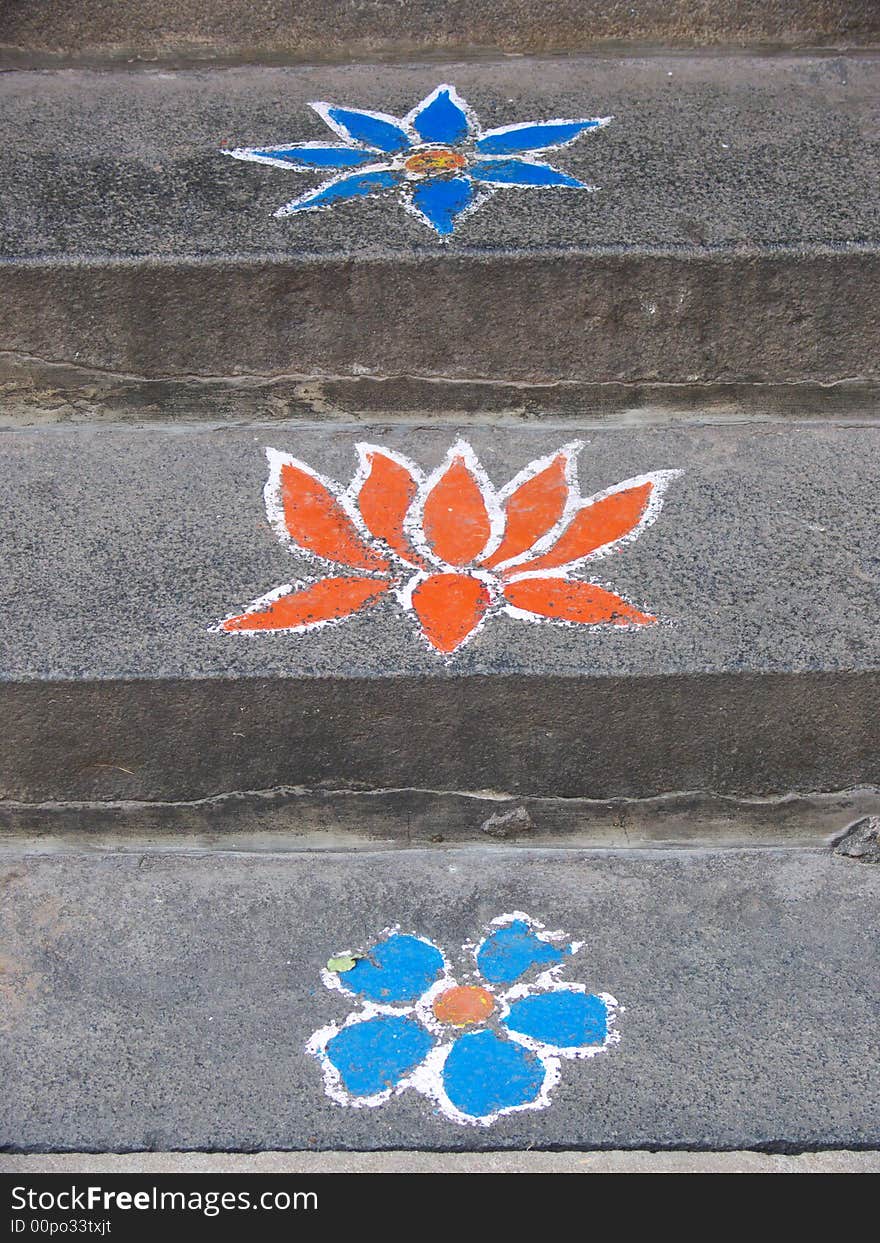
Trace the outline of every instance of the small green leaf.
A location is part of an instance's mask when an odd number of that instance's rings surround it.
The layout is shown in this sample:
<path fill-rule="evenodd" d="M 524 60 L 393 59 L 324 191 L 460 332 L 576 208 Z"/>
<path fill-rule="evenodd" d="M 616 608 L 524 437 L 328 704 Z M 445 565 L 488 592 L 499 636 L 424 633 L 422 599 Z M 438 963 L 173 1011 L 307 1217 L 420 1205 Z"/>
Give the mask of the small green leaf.
<path fill-rule="evenodd" d="M 357 956 L 349 954 L 342 954 L 329 959 L 327 965 L 327 969 L 332 972 L 340 973 L 349 971 L 355 967 L 357 960 Z"/>

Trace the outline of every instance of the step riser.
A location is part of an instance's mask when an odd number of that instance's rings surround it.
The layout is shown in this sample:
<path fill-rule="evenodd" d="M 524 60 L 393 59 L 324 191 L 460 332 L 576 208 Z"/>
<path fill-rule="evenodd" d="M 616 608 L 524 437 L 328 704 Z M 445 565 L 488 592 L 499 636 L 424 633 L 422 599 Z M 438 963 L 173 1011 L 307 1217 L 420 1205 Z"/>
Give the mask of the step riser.
<path fill-rule="evenodd" d="M 490 5 L 458 1 L 431 2 L 335 4 L 330 15 L 324 0 L 273 3 L 232 0 L 199 3 L 158 0 L 138 5 L 83 4 L 80 0 L 53 0 L 34 13 L 20 4 L 0 17 L 0 63 L 74 63 L 91 58 L 167 60 L 250 59 L 370 58 L 374 56 L 498 49 L 508 52 L 569 51 L 604 44 L 711 44 L 845 47 L 880 42 L 880 25 L 873 0 L 775 0 L 759 5 L 727 0 L 696 6 L 689 0 L 649 0 L 634 6 L 627 0 L 556 0 L 535 5 L 516 0 L 494 0 Z"/>
<path fill-rule="evenodd" d="M 189 800 L 235 791 L 268 790 L 285 786 L 506 792 L 567 798 L 644 798 L 668 792 L 696 790 L 743 796 L 844 789 L 861 784 L 880 786 L 879 673 L 650 678 L 469 677 L 446 682 L 428 678 L 268 680 L 7 685 L 0 692 L 5 729 L 0 745 L 0 790 L 3 798 L 31 802 L 75 800 Z"/>
<path fill-rule="evenodd" d="M 720 382 L 789 383 L 880 378 L 880 321 L 877 316 L 880 258 L 870 253 L 791 253 L 776 256 L 614 255 L 504 256 L 488 261 L 475 257 L 382 261 L 262 262 L 9 266 L 4 270 L 0 314 L 0 347 L 9 354 L 145 377 L 315 375 L 411 375 L 456 380 L 694 383 Z"/>

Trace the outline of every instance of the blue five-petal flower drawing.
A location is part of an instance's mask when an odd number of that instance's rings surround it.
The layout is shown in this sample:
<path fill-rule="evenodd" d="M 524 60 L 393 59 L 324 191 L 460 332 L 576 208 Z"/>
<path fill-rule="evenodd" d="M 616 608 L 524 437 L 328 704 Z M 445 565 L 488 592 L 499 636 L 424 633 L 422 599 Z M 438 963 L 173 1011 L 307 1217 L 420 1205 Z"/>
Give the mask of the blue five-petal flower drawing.
<path fill-rule="evenodd" d="M 409 1088 L 421 1093 L 451 1122 L 487 1126 L 508 1113 L 548 1107 L 551 1090 L 560 1079 L 561 1059 L 589 1058 L 620 1040 L 614 1023 L 621 1008 L 609 993 L 590 994 L 584 985 L 558 980 L 558 974 L 583 943 L 569 942 L 563 933 L 546 931 L 542 924 L 520 911 L 494 918 L 479 942 L 464 945 L 465 960 L 474 965 L 456 973 L 441 950 L 429 940 L 394 927 L 385 930 L 376 944 L 347 971 L 322 971 L 324 985 L 360 1002 L 342 1024 L 331 1023 L 316 1031 L 305 1048 L 322 1066 L 325 1091 L 334 1101 L 347 1106 L 377 1106 Z"/>
<path fill-rule="evenodd" d="M 388 114 L 318 102 L 309 104 L 343 142 L 304 142 L 224 150 L 231 157 L 301 172 L 331 171 L 336 175 L 277 209 L 275 217 L 284 217 L 304 211 L 331 207 L 338 202 L 393 191 L 405 209 L 446 239 L 458 223 L 501 187 L 597 189 L 545 163 L 545 153 L 569 145 L 581 134 L 608 125 L 612 117 L 522 122 L 483 131 L 470 108 L 451 85 L 442 83 L 401 120 Z"/>

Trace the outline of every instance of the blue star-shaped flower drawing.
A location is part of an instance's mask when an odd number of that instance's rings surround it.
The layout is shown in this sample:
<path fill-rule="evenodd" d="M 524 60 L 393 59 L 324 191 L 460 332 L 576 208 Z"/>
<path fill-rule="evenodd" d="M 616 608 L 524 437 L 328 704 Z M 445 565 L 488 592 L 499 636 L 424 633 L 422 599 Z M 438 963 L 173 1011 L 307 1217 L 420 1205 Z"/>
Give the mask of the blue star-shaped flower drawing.
<path fill-rule="evenodd" d="M 333 206 L 340 201 L 389 192 L 394 192 L 405 209 L 446 239 L 458 223 L 501 187 L 537 188 L 562 187 L 591 190 L 596 188 L 552 167 L 544 160 L 545 153 L 571 144 L 580 134 L 608 125 L 612 117 L 522 122 L 484 131 L 471 110 L 452 85 L 441 84 L 402 119 L 387 114 L 317 102 L 309 104 L 343 142 L 300 142 L 268 147 L 236 148 L 223 152 L 233 158 L 271 165 L 299 172 L 333 171 L 333 177 L 276 210 L 276 218 Z"/>

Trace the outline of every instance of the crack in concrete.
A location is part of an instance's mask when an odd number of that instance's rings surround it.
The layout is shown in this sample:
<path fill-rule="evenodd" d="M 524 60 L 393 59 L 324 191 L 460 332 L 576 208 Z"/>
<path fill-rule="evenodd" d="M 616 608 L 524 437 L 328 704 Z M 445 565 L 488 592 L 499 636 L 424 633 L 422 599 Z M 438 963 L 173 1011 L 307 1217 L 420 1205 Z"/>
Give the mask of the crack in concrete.
<path fill-rule="evenodd" d="M 458 848 L 470 847 L 599 850 L 805 848 L 829 850 L 845 838 L 850 827 L 880 813 L 880 789 L 865 786 L 839 791 L 741 797 L 698 791 L 666 793 L 649 798 L 620 797 L 606 800 L 523 795 L 491 790 L 310 788 L 282 786 L 266 790 L 228 791 L 193 800 L 174 802 L 0 802 L 0 851 L 22 849 L 39 853 L 124 850 L 251 853 Z"/>
<path fill-rule="evenodd" d="M 475 384 L 513 390 L 524 389 L 640 388 L 647 386 L 671 391 L 732 386 L 748 389 L 784 390 L 791 388 L 814 388 L 824 390 L 850 385 L 867 385 L 880 389 L 880 382 L 867 375 L 850 375 L 829 380 L 751 381 L 698 380 L 688 381 L 659 381 L 649 377 L 621 380 L 585 381 L 550 377 L 537 380 L 510 380 L 489 376 L 452 376 L 404 371 L 387 373 L 337 372 L 243 372 L 230 375 L 179 373 L 165 377 L 150 377 L 91 364 L 85 366 L 72 359 L 52 359 L 20 351 L 0 349 L 0 365 L 9 362 L 16 366 L 40 366 L 48 369 L 71 370 L 79 375 L 109 377 L 118 382 L 152 385 L 175 383 L 207 385 L 221 383 L 236 387 L 252 384 L 269 385 L 281 383 L 381 383 L 403 381 L 443 385 Z"/>
<path fill-rule="evenodd" d="M 0 800 L 0 817 L 6 811 L 72 810 L 95 811 L 138 809 L 166 809 L 210 807 L 233 801 L 249 800 L 360 798 L 379 799 L 391 796 L 411 796 L 446 799 L 457 798 L 490 803 L 508 803 L 591 808 L 607 810 L 672 806 L 697 800 L 711 801 L 732 808 L 773 808 L 790 805 L 813 804 L 818 806 L 836 803 L 876 799 L 880 803 L 880 787 L 861 786 L 831 791 L 795 791 L 753 796 L 731 795 L 706 789 L 666 792 L 648 797 L 617 796 L 605 799 L 539 795 L 487 789 L 475 790 L 444 789 L 425 787 L 383 787 L 379 788 L 282 786 L 268 788 L 229 790 L 191 800 L 84 800 L 29 802 L 18 800 Z"/>
<path fill-rule="evenodd" d="M 511 379 L 484 375 L 453 376 L 409 371 L 381 373 L 296 372 L 248 373 L 233 376 L 182 374 L 153 377 L 0 349 L 0 426 L 12 429 L 95 422 L 103 427 L 136 423 L 156 429 L 216 426 L 360 427 L 370 422 L 422 425 L 493 423 L 547 428 L 572 425 L 601 429 L 686 425 L 690 427 L 783 423 L 843 427 L 874 427 L 880 419 L 880 382 L 860 374 L 825 380 L 769 381 L 708 379 L 657 381 L 646 377 L 595 381 L 566 378 Z"/>

